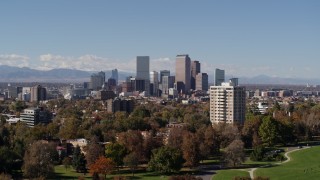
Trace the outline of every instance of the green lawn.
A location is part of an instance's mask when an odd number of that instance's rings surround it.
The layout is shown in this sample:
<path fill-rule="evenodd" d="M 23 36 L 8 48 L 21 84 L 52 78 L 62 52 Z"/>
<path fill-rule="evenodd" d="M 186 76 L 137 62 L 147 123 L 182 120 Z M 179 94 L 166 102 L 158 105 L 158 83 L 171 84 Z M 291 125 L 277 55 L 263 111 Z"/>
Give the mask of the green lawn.
<path fill-rule="evenodd" d="M 108 176 L 110 178 L 108 179 L 113 179 L 114 176 L 125 176 L 129 179 L 146 180 L 167 180 L 168 178 L 167 176 L 156 174 L 152 172 L 140 171 L 139 173 L 139 171 L 134 174 L 134 178 L 131 173 L 132 172 L 125 171 L 121 171 L 121 173 L 120 174 L 116 174 Z"/>
<path fill-rule="evenodd" d="M 167 180 L 168 178 L 167 176 L 159 175 L 151 172 L 139 171 L 132 177 L 132 176 L 131 172 L 127 171 L 121 170 L 121 174 L 117 174 L 109 175 L 106 177 L 109 179 L 113 179 L 114 176 L 125 176 L 129 179 L 150 180 Z M 71 168 L 70 167 L 67 171 L 62 165 L 58 165 L 60 166 L 55 166 L 55 177 L 52 179 L 62 179 L 60 180 L 69 179 L 78 179 L 79 176 L 82 176 L 86 178 L 84 179 L 92 179 L 92 177 L 89 172 L 88 174 L 87 172 L 85 176 L 83 173 L 77 173 Z"/>
<path fill-rule="evenodd" d="M 62 179 L 60 180 L 69 179 L 78 179 L 78 177 L 82 176 L 86 178 L 84 179 L 92 179 L 92 176 L 88 173 L 87 172 L 85 176 L 83 173 L 79 173 L 75 172 L 76 171 L 71 168 L 71 167 L 66 170 L 64 166 L 62 165 L 58 165 L 60 166 L 55 166 L 55 178 L 52 179 Z"/>
<path fill-rule="evenodd" d="M 216 172 L 218 173 L 213 176 L 213 180 L 231 180 L 235 177 L 237 176 L 242 177 L 250 177 L 249 173 L 245 171 L 241 170 L 220 170 Z"/>
<path fill-rule="evenodd" d="M 284 180 L 289 179 L 287 180 L 300 179 L 319 179 L 320 175 L 320 146 L 316 147 L 314 147 L 290 153 L 289 156 L 291 157 L 291 161 L 280 165 L 274 165 L 270 167 L 260 168 L 255 171 L 255 177 L 257 176 L 270 177 L 270 179 L 274 180 L 279 179 Z"/>

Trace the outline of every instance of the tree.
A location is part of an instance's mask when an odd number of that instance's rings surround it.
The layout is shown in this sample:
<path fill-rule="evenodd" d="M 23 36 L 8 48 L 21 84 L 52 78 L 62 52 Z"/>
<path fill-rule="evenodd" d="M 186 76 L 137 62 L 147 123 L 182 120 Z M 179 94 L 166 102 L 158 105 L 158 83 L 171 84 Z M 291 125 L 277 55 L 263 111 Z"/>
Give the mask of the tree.
<path fill-rule="evenodd" d="M 2 173 L 0 175 L 0 179 L 3 180 L 11 180 L 12 178 L 12 176 L 8 174 Z"/>
<path fill-rule="evenodd" d="M 123 165 L 123 158 L 126 156 L 127 152 L 126 148 L 122 145 L 118 143 L 110 143 L 106 145 L 105 151 L 105 155 L 107 158 L 111 158 L 116 164 L 118 167 Z"/>
<path fill-rule="evenodd" d="M 253 161 L 259 161 L 263 160 L 265 152 L 266 151 L 264 147 L 263 146 L 259 146 L 254 148 L 252 154 L 251 152 L 250 159 Z"/>
<path fill-rule="evenodd" d="M 230 165 L 233 165 L 231 166 L 235 167 L 239 165 L 243 162 L 244 162 L 245 158 L 244 147 L 244 143 L 240 140 L 234 140 L 233 142 L 226 147 L 224 154 L 225 161 Z"/>
<path fill-rule="evenodd" d="M 90 170 L 89 170 L 92 175 L 98 174 L 96 175 L 102 174 L 106 177 L 107 174 L 111 174 L 113 170 L 114 170 L 116 165 L 112 160 L 112 159 L 104 157 L 105 156 L 100 156 L 94 163 L 89 166 Z"/>
<path fill-rule="evenodd" d="M 147 161 L 149 161 L 151 157 L 152 153 L 152 150 L 156 149 L 162 146 L 163 146 L 163 139 L 158 137 L 155 135 L 153 135 L 157 133 L 150 131 L 146 134 L 146 137 L 144 138 L 143 147 L 144 152 L 143 153 Z"/>
<path fill-rule="evenodd" d="M 78 131 L 81 124 L 81 119 L 79 119 L 72 117 L 68 117 L 70 118 L 63 118 L 62 124 L 60 128 L 59 135 L 60 138 L 67 139 L 73 139 L 78 138 Z"/>
<path fill-rule="evenodd" d="M 3 125 L 3 126 L 0 127 L 0 146 L 9 146 L 10 144 L 10 133 L 8 129 L 8 128 Z"/>
<path fill-rule="evenodd" d="M 177 148 L 177 149 L 181 147 L 183 142 L 183 134 L 185 130 L 181 128 L 171 128 L 169 132 L 168 142 L 168 146 L 169 146 L 173 148 Z"/>
<path fill-rule="evenodd" d="M 184 160 L 183 161 L 182 153 L 177 149 L 167 146 L 163 146 L 163 147 L 153 150 L 153 154 L 151 160 L 150 160 L 148 165 L 148 169 L 152 171 L 156 171 L 160 173 L 167 173 L 178 172 L 181 168 L 183 164 Z"/>
<path fill-rule="evenodd" d="M 275 111 L 279 111 L 281 108 L 280 104 L 279 104 L 277 100 L 274 104 L 273 110 Z"/>
<path fill-rule="evenodd" d="M 235 124 L 221 123 L 217 123 L 219 124 L 214 124 L 213 127 L 214 130 L 216 135 L 215 140 L 216 138 L 217 144 L 218 146 L 216 147 L 217 149 L 224 148 L 227 146 L 234 140 L 238 137 L 240 136 L 240 134 L 238 128 Z"/>
<path fill-rule="evenodd" d="M 134 117 L 138 117 L 142 118 L 142 119 L 146 117 L 150 117 L 150 111 L 144 106 L 138 106 L 140 107 L 136 107 L 132 113 L 131 116 Z"/>
<path fill-rule="evenodd" d="M 24 101 L 17 101 L 13 103 L 12 104 L 10 107 L 13 111 L 18 112 L 20 112 L 27 107 Z"/>
<path fill-rule="evenodd" d="M 125 146 L 129 153 L 131 152 L 135 152 L 140 155 L 142 155 L 143 145 L 143 136 L 142 136 L 140 131 L 128 130 L 130 131 L 124 132 L 119 134 L 118 143 L 124 146 Z"/>
<path fill-rule="evenodd" d="M 251 147 L 255 147 L 257 144 L 258 143 L 257 140 L 258 137 L 254 137 L 257 135 L 258 135 L 260 124 L 261 126 L 262 120 L 260 119 L 262 119 L 260 115 L 256 115 L 250 114 L 248 116 L 247 114 L 246 120 L 242 129 L 242 136 L 246 147 L 250 148 Z"/>
<path fill-rule="evenodd" d="M 270 116 L 266 116 L 268 117 L 263 118 L 262 124 L 260 125 L 259 130 L 259 134 L 263 142 L 264 143 L 268 146 L 272 146 L 276 143 L 277 135 L 278 137 L 277 126 L 277 122 Z"/>
<path fill-rule="evenodd" d="M 86 156 L 85 154 L 87 165 L 89 166 L 95 162 L 99 157 L 103 155 L 103 148 L 98 143 L 98 138 L 94 136 L 91 140 L 86 147 Z"/>
<path fill-rule="evenodd" d="M 201 160 L 203 160 L 207 158 L 212 154 L 215 153 L 216 145 L 217 147 L 216 143 L 214 131 L 211 125 L 210 126 L 206 126 L 208 127 L 198 129 L 196 134 L 199 142 L 199 151 Z"/>
<path fill-rule="evenodd" d="M 182 146 L 181 148 L 183 149 L 182 154 L 183 152 L 183 157 L 185 160 L 185 165 L 189 167 L 195 167 L 199 162 L 201 158 L 200 156 L 199 145 L 199 141 L 196 135 L 192 133 L 188 132 L 186 132 L 183 136 L 183 141 Z"/>
<path fill-rule="evenodd" d="M 17 155 L 13 152 L 6 146 L 2 146 L 1 148 L 0 146 L 0 173 L 2 172 L 7 173 L 11 173 L 11 172 L 13 169 L 15 162 L 16 158 L 17 160 Z"/>
<path fill-rule="evenodd" d="M 133 152 L 129 154 L 124 158 L 124 164 L 129 167 L 132 173 L 132 176 L 134 176 L 134 173 L 137 168 L 139 164 L 139 155 L 135 152 Z"/>
<path fill-rule="evenodd" d="M 82 153 L 80 148 L 81 147 L 77 146 L 76 147 L 74 150 L 72 158 L 72 165 L 74 169 L 78 172 L 86 172 L 86 162 L 84 154 Z"/>
<path fill-rule="evenodd" d="M 37 141 L 34 143 L 26 150 L 24 158 L 23 171 L 24 176 L 30 178 L 45 178 L 49 177 L 53 174 L 54 170 L 54 160 L 57 155 L 57 152 L 54 145 L 52 144 L 45 143 L 40 141 Z"/>
<path fill-rule="evenodd" d="M 70 157 L 65 157 L 62 162 L 62 163 L 64 166 L 66 170 L 72 165 L 72 161 Z"/>

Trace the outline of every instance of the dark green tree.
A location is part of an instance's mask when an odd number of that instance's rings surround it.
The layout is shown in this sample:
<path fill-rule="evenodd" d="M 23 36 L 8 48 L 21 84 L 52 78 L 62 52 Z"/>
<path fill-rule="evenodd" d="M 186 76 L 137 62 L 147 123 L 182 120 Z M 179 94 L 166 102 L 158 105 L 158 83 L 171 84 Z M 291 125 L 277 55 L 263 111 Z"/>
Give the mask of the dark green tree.
<path fill-rule="evenodd" d="M 276 120 L 275 120 L 270 116 L 268 116 L 263 118 L 262 123 L 259 128 L 259 134 L 261 138 L 263 143 L 264 143 L 268 146 L 273 146 L 276 142 L 278 134 L 278 129 Z"/>
<path fill-rule="evenodd" d="M 84 155 L 81 151 L 80 147 L 78 146 L 76 146 L 76 148 L 74 150 L 72 158 L 72 165 L 74 169 L 78 172 L 86 172 L 86 160 Z"/>
<path fill-rule="evenodd" d="M 166 146 L 163 146 L 163 147 L 153 150 L 153 154 L 151 159 L 148 165 L 148 169 L 152 171 L 156 171 L 157 172 L 167 174 L 167 173 L 178 172 L 181 168 L 184 162 L 182 155 L 182 152 L 181 154 L 180 150 L 170 147 Z"/>
<path fill-rule="evenodd" d="M 15 164 L 15 160 L 19 159 L 17 158 L 19 157 L 6 146 L 2 146 L 1 148 L 0 146 L 0 174 L 1 172 L 6 173 L 11 173 L 13 169 Z"/>
<path fill-rule="evenodd" d="M 106 145 L 105 150 L 105 155 L 107 158 L 111 158 L 116 164 L 118 167 L 123 165 L 123 158 L 126 156 L 127 152 L 126 148 L 122 145 L 118 143 L 110 143 Z"/>
<path fill-rule="evenodd" d="M 266 151 L 264 147 L 262 146 L 258 146 L 254 148 L 252 154 L 251 152 L 250 159 L 253 161 L 262 161 L 264 157 L 265 151 Z"/>
<path fill-rule="evenodd" d="M 150 111 L 144 106 L 139 106 L 135 108 L 131 115 L 133 117 L 138 117 L 143 118 L 152 116 L 150 115 Z"/>

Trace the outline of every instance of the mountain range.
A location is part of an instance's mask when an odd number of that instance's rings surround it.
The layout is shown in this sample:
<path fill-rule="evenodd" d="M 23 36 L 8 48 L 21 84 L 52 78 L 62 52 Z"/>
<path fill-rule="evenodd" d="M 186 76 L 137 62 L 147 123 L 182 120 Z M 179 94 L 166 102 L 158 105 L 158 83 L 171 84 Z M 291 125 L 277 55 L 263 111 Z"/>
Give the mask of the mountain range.
<path fill-rule="evenodd" d="M 23 67 L 23 68 L 4 65 L 0 65 L 0 82 L 82 82 L 89 81 L 91 74 L 96 72 L 90 71 L 86 71 L 71 69 L 53 69 L 48 71 L 32 69 L 27 67 Z M 320 79 L 313 79 L 291 78 L 272 77 L 265 75 L 258 75 L 260 76 L 248 77 L 239 77 L 239 83 L 242 84 L 290 84 L 295 85 L 295 84 L 299 85 L 312 84 L 317 85 L 315 84 L 320 84 Z M 119 80 L 124 80 L 128 76 L 133 76 L 134 74 L 130 72 L 123 72 L 119 71 Z M 111 70 L 105 70 L 107 80 L 111 76 Z M 209 74 L 209 81 L 212 82 L 214 76 Z M 226 79 L 229 79 L 230 76 L 226 75 Z"/>

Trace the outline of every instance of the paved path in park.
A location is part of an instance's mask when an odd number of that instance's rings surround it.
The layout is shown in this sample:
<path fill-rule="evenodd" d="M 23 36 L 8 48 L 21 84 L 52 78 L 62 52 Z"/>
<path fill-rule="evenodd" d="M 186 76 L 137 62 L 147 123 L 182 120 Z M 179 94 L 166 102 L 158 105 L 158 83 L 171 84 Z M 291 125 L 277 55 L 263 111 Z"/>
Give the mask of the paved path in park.
<path fill-rule="evenodd" d="M 207 165 L 203 166 L 200 166 L 199 169 L 201 170 L 201 174 L 196 176 L 202 178 L 202 180 L 212 180 L 213 175 L 214 175 L 216 170 L 220 169 L 220 167 L 216 165 Z"/>
<path fill-rule="evenodd" d="M 289 149 L 288 150 L 284 155 L 287 159 L 285 161 L 276 163 L 274 163 L 278 165 L 283 164 L 289 162 L 291 159 L 289 155 L 288 157 L 288 154 L 293 152 L 307 148 L 311 148 L 310 147 L 298 148 L 294 147 Z M 266 165 L 256 168 L 252 168 L 248 171 L 250 175 L 250 178 L 253 179 L 254 179 L 254 171 L 258 169 L 258 168 L 262 168 L 270 166 L 271 165 Z"/>
<path fill-rule="evenodd" d="M 219 167 L 215 165 L 209 165 L 205 166 L 199 167 L 203 174 L 197 175 L 197 177 L 201 177 L 204 180 L 211 180 L 215 173 L 215 171 L 219 169 Z M 308 148 L 311 148 L 309 147 L 300 148 L 294 147 L 290 147 L 286 149 L 288 150 L 287 151 L 284 155 L 286 158 L 286 160 L 282 162 L 274 163 L 278 165 L 286 163 L 290 161 L 291 159 L 292 158 L 288 155 L 291 153 L 300 150 Z M 262 168 L 270 166 L 271 165 L 265 165 L 256 168 L 252 168 L 248 171 L 250 175 L 250 178 L 253 179 L 254 179 L 254 171 L 258 169 L 258 168 Z M 242 169 L 245 171 L 247 171 L 248 170 Z"/>

